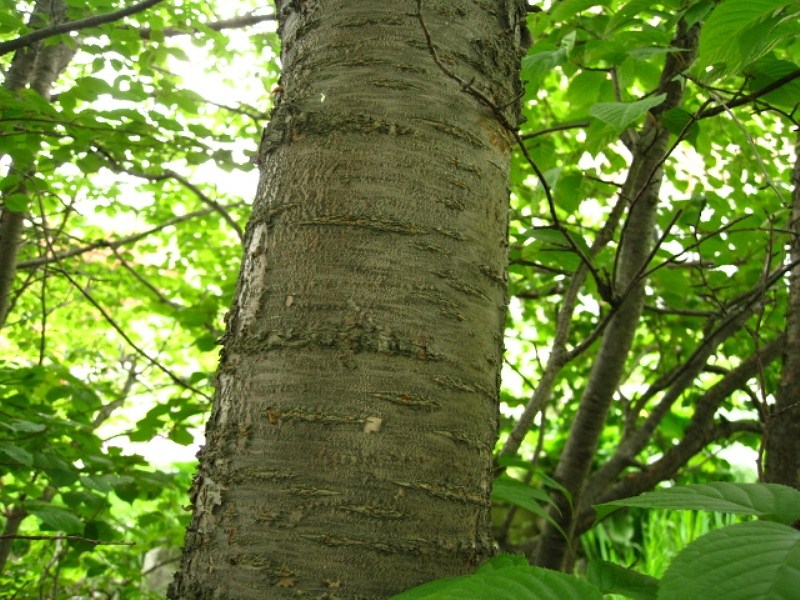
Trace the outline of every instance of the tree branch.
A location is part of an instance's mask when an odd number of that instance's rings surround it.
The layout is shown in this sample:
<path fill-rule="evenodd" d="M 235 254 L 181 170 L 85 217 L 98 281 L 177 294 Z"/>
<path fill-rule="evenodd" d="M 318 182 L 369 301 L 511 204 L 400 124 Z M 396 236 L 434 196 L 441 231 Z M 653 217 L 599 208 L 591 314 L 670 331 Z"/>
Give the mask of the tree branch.
<path fill-rule="evenodd" d="M 68 535 L 47 536 L 45 535 L 0 535 L 0 539 L 42 540 L 51 541 L 58 541 L 63 540 L 84 542 L 94 545 L 110 545 L 133 546 L 137 544 L 135 542 L 107 541 L 86 538 L 82 536 Z"/>
<path fill-rule="evenodd" d="M 58 253 L 51 253 L 50 255 L 24 261 L 20 261 L 17 265 L 18 270 L 32 269 L 86 253 L 101 248 L 115 249 L 128 244 L 134 243 L 167 227 L 215 212 L 216 208 L 206 208 L 170 219 L 146 231 L 130 235 L 113 241 L 101 240 L 73 249 Z M 228 207 L 241 206 L 241 202 Z"/>
<path fill-rule="evenodd" d="M 251 13 L 244 15 L 209 23 L 203 26 L 214 31 L 221 31 L 227 29 L 242 28 L 258 24 L 267 21 L 273 21 L 277 19 L 276 14 L 256 15 Z M 172 37 L 197 33 L 197 30 L 182 30 L 177 28 L 169 27 L 162 30 L 163 37 Z M 150 39 L 152 34 L 152 28 L 140 28 L 140 34 L 143 39 Z"/>
<path fill-rule="evenodd" d="M 225 208 L 202 192 L 198 187 L 176 172 L 168 169 L 160 173 L 151 174 L 137 169 L 127 168 L 122 165 L 112 154 L 100 146 L 96 144 L 96 152 L 107 160 L 111 170 L 118 173 L 123 172 L 153 182 L 160 182 L 169 179 L 174 180 L 193 193 L 201 202 L 214 209 L 234 230 L 241 241 L 244 237 L 244 233 L 239 225 L 227 211 Z"/>
<path fill-rule="evenodd" d="M 5 54 L 30 45 L 36 42 L 65 33 L 95 27 L 99 25 L 119 20 L 125 17 L 145 10 L 157 4 L 163 0 L 144 0 L 139 3 L 119 10 L 78 20 L 59 23 L 52 26 L 37 30 L 5 42 L 0 42 L 0 55 Z"/>
<path fill-rule="evenodd" d="M 751 102 L 767 94 L 800 77 L 800 68 L 747 95 L 743 96 L 731 101 L 703 111 L 696 115 L 695 119 L 698 120 L 714 116 L 731 109 Z"/>

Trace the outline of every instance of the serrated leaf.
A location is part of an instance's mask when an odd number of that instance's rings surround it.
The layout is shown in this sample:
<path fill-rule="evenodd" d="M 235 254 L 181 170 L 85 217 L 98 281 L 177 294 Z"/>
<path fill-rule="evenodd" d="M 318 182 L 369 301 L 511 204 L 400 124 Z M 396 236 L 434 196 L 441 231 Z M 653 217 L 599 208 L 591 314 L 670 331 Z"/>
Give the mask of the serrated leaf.
<path fill-rule="evenodd" d="M 696 67 L 697 71 L 708 73 L 708 67 L 721 66 L 715 73 L 734 73 L 766 54 L 785 36 L 792 34 L 792 21 L 796 21 L 796 8 L 787 10 L 793 3 L 782 0 L 726 0 L 714 10 L 704 24 L 699 40 Z M 791 15 L 793 9 L 795 14 Z"/>
<path fill-rule="evenodd" d="M 666 94 L 661 94 L 654 96 L 633 102 L 616 102 L 598 103 L 589 108 L 590 115 L 609 125 L 617 131 L 621 131 L 640 118 L 651 109 L 661 104 L 666 99 Z"/>
<path fill-rule="evenodd" d="M 419 599 L 442 600 L 603 600 L 599 590 L 589 583 L 575 576 L 536 567 L 524 566 L 512 566 L 494 570 L 480 571 L 472 575 L 431 582 L 392 597 L 393 600 L 415 600 Z"/>
<path fill-rule="evenodd" d="M 728 600 L 796 600 L 800 587 L 800 531 L 783 524 L 760 521 L 737 524 L 710 532 L 691 543 L 675 557 L 665 573 L 657 596 L 657 600 L 684 600 L 688 598 L 718 598 Z"/>
<path fill-rule="evenodd" d="M 635 600 L 656 600 L 659 586 L 659 580 L 655 578 L 612 563 L 600 560 L 591 561 L 587 569 L 587 579 L 605 594 L 619 594 Z"/>
<path fill-rule="evenodd" d="M 690 484 L 647 493 L 634 497 L 594 506 L 600 518 L 621 507 L 632 507 L 683 510 L 702 510 L 751 515 L 790 524 L 800 517 L 800 491 L 790 487 L 778 484 L 715 482 L 708 484 Z"/>

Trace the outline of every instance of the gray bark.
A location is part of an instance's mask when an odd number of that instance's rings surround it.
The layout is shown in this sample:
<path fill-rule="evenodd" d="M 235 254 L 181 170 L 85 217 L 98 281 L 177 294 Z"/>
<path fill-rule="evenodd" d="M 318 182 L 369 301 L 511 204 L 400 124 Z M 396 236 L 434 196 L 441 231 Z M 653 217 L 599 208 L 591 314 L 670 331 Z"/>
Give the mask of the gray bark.
<path fill-rule="evenodd" d="M 478 3 L 331 0 L 279 3 L 283 71 L 279 101 L 262 139 L 260 158 L 262 175 L 246 237 L 243 263 L 233 308 L 228 317 L 215 401 L 192 493 L 194 510 L 181 565 L 169 598 L 383 598 L 430 579 L 465 573 L 491 554 L 489 509 L 506 295 L 507 182 L 512 139 L 505 125 L 516 121 L 517 73 L 521 51 L 516 21 L 522 4 L 500 0 Z"/>

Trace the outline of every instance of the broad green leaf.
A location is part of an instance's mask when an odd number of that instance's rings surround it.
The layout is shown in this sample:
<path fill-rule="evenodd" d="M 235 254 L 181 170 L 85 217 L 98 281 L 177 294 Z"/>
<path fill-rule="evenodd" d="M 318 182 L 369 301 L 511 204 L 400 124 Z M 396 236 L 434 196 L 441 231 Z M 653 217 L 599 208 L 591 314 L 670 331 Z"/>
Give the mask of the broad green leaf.
<path fill-rule="evenodd" d="M 15 420 L 5 425 L 10 429 L 16 432 L 29 433 L 38 433 L 47 429 L 46 425 L 25 420 Z"/>
<path fill-rule="evenodd" d="M 68 534 L 80 534 L 83 530 L 83 523 L 79 517 L 67 509 L 41 502 L 34 502 L 26 502 L 25 507 L 28 512 L 39 518 L 48 529 L 64 532 Z"/>
<path fill-rule="evenodd" d="M 797 20 L 798 8 L 796 3 L 785 0 L 727 0 L 716 7 L 702 28 L 698 47 L 698 56 L 695 68 L 702 73 L 710 67 L 722 66 L 724 72 L 734 73 L 763 56 L 785 37 L 797 32 Z"/>
<path fill-rule="evenodd" d="M 32 454 L 23 448 L 7 442 L 0 442 L 0 451 L 7 456 L 18 463 L 22 464 L 29 467 L 33 465 L 34 459 Z"/>
<path fill-rule="evenodd" d="M 492 492 L 492 499 L 496 501 L 505 502 L 525 509 L 549 522 L 555 527 L 566 537 L 565 532 L 543 506 L 551 504 L 551 500 L 548 494 L 541 490 L 507 476 L 501 476 L 494 481 Z"/>
<path fill-rule="evenodd" d="M 589 563 L 586 574 L 588 580 L 597 587 L 605 594 L 619 594 L 635 600 L 656 600 L 659 585 L 659 581 L 655 578 L 609 562 L 600 560 L 594 560 Z"/>
<path fill-rule="evenodd" d="M 572 18 L 581 12 L 596 6 L 606 6 L 610 4 L 609 0 L 564 0 L 554 5 L 550 12 L 550 16 L 553 21 L 558 21 Z"/>
<path fill-rule="evenodd" d="M 642 16 L 642 13 L 648 13 L 653 7 L 653 2 L 649 0 L 630 0 L 618 9 L 609 20 L 606 26 L 606 32 L 610 34 L 633 21 Z"/>
<path fill-rule="evenodd" d="M 695 24 L 704 20 L 713 9 L 715 5 L 715 0 L 701 0 L 692 4 L 685 12 L 683 16 L 683 20 L 688 28 Z"/>
<path fill-rule="evenodd" d="M 116 478 L 112 475 L 100 475 L 96 476 L 81 476 L 80 480 L 83 485 L 90 489 L 105 493 L 113 490 L 113 484 Z"/>
<path fill-rule="evenodd" d="M 19 193 L 15 193 L 8 196 L 4 199 L 4 205 L 9 211 L 21 213 L 27 210 L 29 199 L 27 195 Z"/>
<path fill-rule="evenodd" d="M 695 484 L 679 486 L 647 493 L 635 497 L 602 504 L 595 507 L 600 518 L 621 507 L 631 507 L 685 510 L 703 510 L 756 516 L 785 523 L 791 523 L 800 518 L 800 491 L 790 487 L 778 484 L 714 482 L 709 484 Z"/>
<path fill-rule="evenodd" d="M 420 599 L 443 600 L 601 600 L 602 596 L 599 590 L 591 584 L 575 576 L 536 567 L 524 566 L 508 566 L 495 569 L 482 569 L 472 575 L 445 579 L 428 583 L 394 596 L 392 600 L 416 600 Z"/>
<path fill-rule="evenodd" d="M 599 103 L 592 106 L 589 111 L 591 115 L 620 132 L 637 120 L 651 109 L 661 104 L 666 99 L 666 94 L 661 94 L 654 96 L 633 102 L 617 102 Z"/>
<path fill-rule="evenodd" d="M 218 345 L 218 338 L 219 337 L 207 334 L 200 337 L 195 340 L 195 344 L 200 351 L 206 352 L 214 350 Z"/>
<path fill-rule="evenodd" d="M 575 33 L 573 32 L 564 37 L 561 41 L 559 47 L 553 47 L 551 46 L 538 50 L 534 48 L 523 58 L 521 68 L 521 78 L 531 83 L 536 83 L 556 67 L 564 64 L 575 43 Z"/>
<path fill-rule="evenodd" d="M 191 445 L 195 440 L 193 435 L 186 428 L 182 427 L 175 427 L 169 432 L 168 437 L 169 439 L 181 445 L 186 446 Z"/>
<path fill-rule="evenodd" d="M 674 558 L 663 577 L 657 598 L 661 600 L 677 600 L 715 598 L 730 600 L 796 600 L 800 589 L 800 531 L 779 523 L 757 521 L 737 524 L 712 531 L 691 543 Z"/>
<path fill-rule="evenodd" d="M 753 92 L 759 90 L 789 74 L 800 71 L 800 64 L 791 61 L 779 60 L 773 57 L 766 57 L 753 64 L 748 70 L 752 75 L 748 81 L 749 87 Z M 763 96 L 762 99 L 770 104 L 793 110 L 800 102 L 800 78 L 796 78 Z"/>
<path fill-rule="evenodd" d="M 54 402 L 60 399 L 65 398 L 71 396 L 73 392 L 73 387 L 66 385 L 60 385 L 52 388 L 47 391 L 46 396 L 46 400 L 49 402 Z"/>

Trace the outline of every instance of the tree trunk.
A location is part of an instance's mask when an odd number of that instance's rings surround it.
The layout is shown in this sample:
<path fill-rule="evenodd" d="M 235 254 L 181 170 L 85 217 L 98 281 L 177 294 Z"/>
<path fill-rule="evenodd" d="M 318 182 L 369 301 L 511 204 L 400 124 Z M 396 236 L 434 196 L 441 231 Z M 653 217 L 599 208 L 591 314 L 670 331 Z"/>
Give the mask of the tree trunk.
<path fill-rule="evenodd" d="M 71 60 L 75 52 L 75 48 L 63 43 L 46 45 L 42 42 L 21 48 L 15 54 L 2 86 L 11 91 L 17 91 L 29 86 L 49 101 L 52 85 Z M 4 326 L 10 306 L 11 291 L 16 273 L 17 256 L 21 241 L 25 211 L 10 211 L 5 204 L 5 198 L 16 194 L 28 195 L 27 181 L 36 166 L 29 161 L 25 165 L 13 160 L 9 173 L 23 175 L 22 179 L 8 189 L 2 191 L 2 206 L 0 206 L 0 327 Z M 63 0 L 37 0 L 28 23 L 31 28 L 40 28 L 66 20 L 66 5 Z"/>
<path fill-rule="evenodd" d="M 766 443 L 765 480 L 769 482 L 780 483 L 800 489 L 800 134 L 798 134 L 795 147 L 795 164 L 792 172 L 793 198 L 792 216 L 790 230 L 792 236 L 789 259 L 794 265 L 789 274 L 789 292 L 786 329 L 786 342 L 784 347 L 780 386 L 776 398 L 776 403 L 769 417 L 765 439 Z"/>
<path fill-rule="evenodd" d="M 181 568 L 170 590 L 171 599 L 232 598 L 383 598 L 430 579 L 465 573 L 491 553 L 489 510 L 506 296 L 507 179 L 513 139 L 506 126 L 517 121 L 522 3 L 512 0 L 472 3 L 367 0 L 291 1 L 279 2 L 283 73 L 275 110 L 262 139 L 259 158 L 262 174 L 245 240 L 244 258 L 233 308 L 227 320 L 216 397 L 192 493 L 194 510 Z"/>

